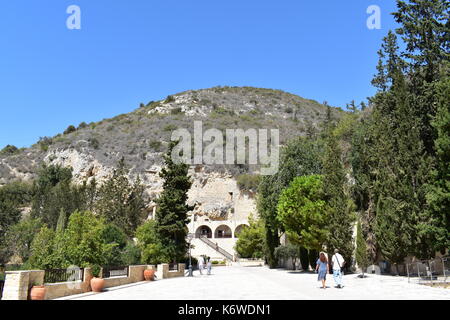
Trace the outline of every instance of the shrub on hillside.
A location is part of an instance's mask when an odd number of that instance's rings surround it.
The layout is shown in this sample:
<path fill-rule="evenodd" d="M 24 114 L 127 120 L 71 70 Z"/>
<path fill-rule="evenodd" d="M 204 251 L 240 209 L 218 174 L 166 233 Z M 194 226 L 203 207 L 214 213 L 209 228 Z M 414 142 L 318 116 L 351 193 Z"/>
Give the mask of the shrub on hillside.
<path fill-rule="evenodd" d="M 19 153 L 19 149 L 16 146 L 12 145 L 7 145 L 7 146 L 3 148 L 0 152 L 0 155 L 13 155 Z"/>
<path fill-rule="evenodd" d="M 76 130 L 75 126 L 71 125 L 69 126 L 68 126 L 66 130 L 62 133 L 65 135 L 75 132 L 77 129 Z"/>
<path fill-rule="evenodd" d="M 237 184 L 241 191 L 248 191 L 257 192 L 259 183 L 260 183 L 260 177 L 259 175 L 247 174 L 242 174 L 237 177 Z"/>

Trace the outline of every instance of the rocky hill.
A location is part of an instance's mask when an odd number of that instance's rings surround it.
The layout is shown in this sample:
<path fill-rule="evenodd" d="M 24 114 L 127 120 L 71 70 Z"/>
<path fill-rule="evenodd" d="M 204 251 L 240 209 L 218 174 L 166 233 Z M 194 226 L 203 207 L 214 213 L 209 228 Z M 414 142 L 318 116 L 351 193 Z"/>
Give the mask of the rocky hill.
<path fill-rule="evenodd" d="M 278 90 L 243 87 L 216 87 L 208 89 L 183 92 L 169 96 L 164 100 L 143 104 L 137 109 L 131 112 L 90 124 L 83 123 L 76 127 L 69 127 L 65 132 L 54 137 L 45 137 L 30 148 L 15 150 L 4 149 L 0 154 L 0 186 L 15 180 L 31 180 L 42 162 L 71 166 L 76 180 L 81 181 L 94 177 L 100 181 L 109 174 L 120 158 L 124 157 L 132 176 L 139 175 L 148 188 L 148 194 L 160 191 L 161 183 L 158 173 L 162 163 L 162 157 L 173 130 L 177 128 L 185 128 L 192 132 L 194 120 L 202 120 L 204 129 L 215 128 L 220 130 L 231 129 L 263 128 L 280 130 L 280 140 L 282 144 L 293 137 L 304 135 L 308 132 L 319 129 L 326 116 L 326 105 Z M 230 178 L 254 169 L 247 166 L 207 166 L 200 168 L 191 168 L 197 184 L 204 185 L 213 176 Z M 332 108 L 334 118 L 339 118 L 343 111 L 338 108 Z"/>

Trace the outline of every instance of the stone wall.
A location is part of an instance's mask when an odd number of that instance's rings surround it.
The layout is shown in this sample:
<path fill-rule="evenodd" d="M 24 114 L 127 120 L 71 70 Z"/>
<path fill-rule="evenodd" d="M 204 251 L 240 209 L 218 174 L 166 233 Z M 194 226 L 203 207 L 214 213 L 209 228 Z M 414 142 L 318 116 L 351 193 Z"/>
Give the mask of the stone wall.
<path fill-rule="evenodd" d="M 6 272 L 6 280 L 2 300 L 27 300 L 29 297 L 29 291 L 33 285 L 43 285 L 45 273 L 45 271 L 39 270 L 35 271 L 10 271 Z M 83 281 L 74 281 L 61 283 L 45 284 L 46 292 L 45 300 L 50 300 L 62 297 L 84 293 L 91 291 L 90 282 L 93 276 L 90 268 L 84 268 Z M 144 270 L 149 269 L 155 269 L 155 266 L 145 265 L 138 266 L 130 266 L 128 276 L 109 278 L 105 279 L 105 288 L 114 287 L 132 283 L 144 281 Z M 185 267 L 183 263 L 179 265 L 179 271 L 169 271 L 169 265 L 159 265 L 157 270 L 161 270 L 161 275 L 158 279 L 178 277 L 184 276 Z"/>

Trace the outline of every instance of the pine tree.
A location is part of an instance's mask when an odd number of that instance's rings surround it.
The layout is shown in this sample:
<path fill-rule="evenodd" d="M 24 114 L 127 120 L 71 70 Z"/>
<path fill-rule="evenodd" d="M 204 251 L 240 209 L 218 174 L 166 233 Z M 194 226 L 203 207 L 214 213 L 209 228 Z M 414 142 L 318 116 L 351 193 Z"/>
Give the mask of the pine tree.
<path fill-rule="evenodd" d="M 123 230 L 129 238 L 132 238 L 138 226 L 142 223 L 145 218 L 145 210 L 144 188 L 141 183 L 139 177 L 135 180 L 133 184 L 129 181 L 125 164 L 124 159 L 121 159 L 118 164 L 117 169 L 114 170 L 112 175 L 100 188 L 97 195 L 98 199 L 95 206 L 98 214 L 105 219 L 106 222 L 114 224 Z"/>
<path fill-rule="evenodd" d="M 411 61 L 410 68 L 416 79 L 416 83 L 421 83 L 424 79 L 428 84 L 440 78 L 440 71 L 443 61 L 449 61 L 450 57 L 450 41 L 448 36 L 450 27 L 449 17 L 450 7 L 448 0 L 417 0 L 403 1 L 397 0 L 398 11 L 393 14 L 396 21 L 400 26 L 396 31 L 401 36 L 406 45 L 405 57 Z"/>
<path fill-rule="evenodd" d="M 164 157 L 165 166 L 159 175 L 164 179 L 163 190 L 160 196 L 156 201 L 158 207 L 156 213 L 156 232 L 167 255 L 175 262 L 182 261 L 185 257 L 188 247 L 186 240 L 188 230 L 187 225 L 189 223 L 188 212 L 193 210 L 193 206 L 187 205 L 188 196 L 188 192 L 192 184 L 191 178 L 188 174 L 189 165 L 182 163 L 175 163 L 172 158 L 172 149 L 176 146 L 176 142 L 171 142 L 168 152 Z"/>

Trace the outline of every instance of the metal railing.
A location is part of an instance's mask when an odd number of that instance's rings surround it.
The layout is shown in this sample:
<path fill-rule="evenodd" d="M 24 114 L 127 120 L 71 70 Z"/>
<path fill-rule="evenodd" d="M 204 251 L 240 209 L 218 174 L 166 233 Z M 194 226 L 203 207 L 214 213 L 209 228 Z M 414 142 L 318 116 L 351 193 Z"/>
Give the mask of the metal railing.
<path fill-rule="evenodd" d="M 219 246 L 218 245 L 207 238 L 205 237 L 200 237 L 201 241 L 208 245 L 224 256 L 229 260 L 232 261 L 234 260 L 234 256 Z"/>
<path fill-rule="evenodd" d="M 169 266 L 169 271 L 178 271 L 178 263 L 170 263 Z"/>
<path fill-rule="evenodd" d="M 55 283 L 75 281 L 83 281 L 84 273 L 84 269 L 76 268 L 78 269 L 49 269 L 45 270 L 44 283 Z"/>
<path fill-rule="evenodd" d="M 444 256 L 444 257 L 428 260 L 417 261 L 406 264 L 407 273 L 408 281 L 415 280 L 419 283 L 423 284 L 430 283 L 430 284 L 437 283 L 447 283 L 448 276 L 450 275 L 450 256 Z"/>
<path fill-rule="evenodd" d="M 128 276 L 129 274 L 129 267 L 127 266 L 120 266 L 118 267 L 103 267 L 102 272 L 102 277 L 104 278 L 108 278 L 124 276 Z"/>

